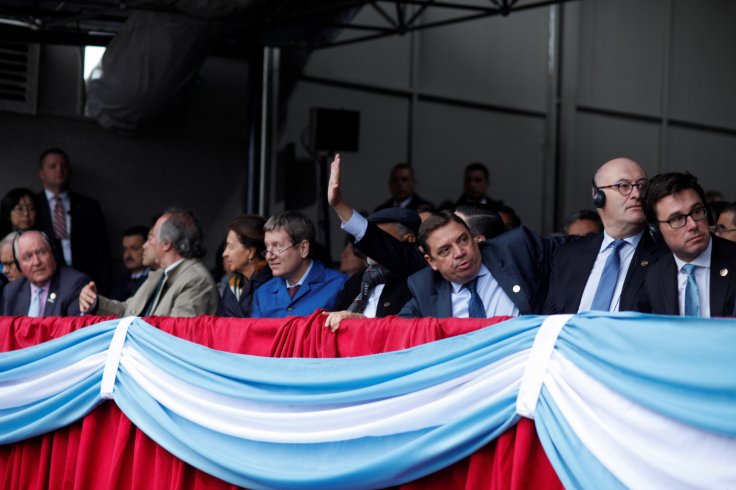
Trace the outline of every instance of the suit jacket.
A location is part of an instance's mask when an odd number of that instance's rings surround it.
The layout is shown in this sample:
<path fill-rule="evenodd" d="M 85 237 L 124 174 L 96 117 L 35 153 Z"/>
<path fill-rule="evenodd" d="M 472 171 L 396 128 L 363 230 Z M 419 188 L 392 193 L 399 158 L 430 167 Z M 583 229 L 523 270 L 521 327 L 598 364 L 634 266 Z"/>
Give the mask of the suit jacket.
<path fill-rule="evenodd" d="M 376 317 L 380 318 L 392 315 L 397 315 L 405 304 L 411 299 L 411 292 L 407 285 L 406 280 L 391 274 L 387 277 L 385 285 L 379 297 L 379 301 L 376 311 Z M 366 269 L 365 267 L 358 272 L 352 275 L 345 283 L 337 298 L 333 311 L 340 311 L 347 310 L 359 293 L 363 274 Z"/>
<path fill-rule="evenodd" d="M 265 267 L 254 274 L 250 280 L 246 280 L 242 286 L 242 292 L 238 301 L 230 286 L 226 285 L 222 292 L 217 314 L 216 316 L 245 318 L 250 316 L 252 308 L 253 298 L 255 291 L 273 277 L 270 268 Z"/>
<path fill-rule="evenodd" d="M 455 205 L 456 207 L 467 204 L 483 204 L 489 208 L 494 211 L 498 211 L 504 204 L 502 200 L 496 200 L 486 195 L 481 199 L 485 199 L 486 202 L 484 203 L 480 200 L 472 200 L 468 198 L 464 193 L 457 201 Z"/>
<path fill-rule="evenodd" d="M 197 259 L 186 259 L 172 270 L 151 313 L 152 316 L 190 317 L 202 315 L 214 315 L 217 311 L 219 296 L 216 286 L 209 272 L 203 264 Z M 131 316 L 139 316 L 143 314 L 148 301 L 155 293 L 160 280 L 163 275 L 163 269 L 150 272 L 147 279 L 136 292 L 133 296 L 125 301 L 117 301 L 98 295 L 97 314 L 102 315 Z"/>
<path fill-rule="evenodd" d="M 90 276 L 96 283 L 99 291 L 105 294 L 110 291 L 112 280 L 112 263 L 106 226 L 98 201 L 69 190 L 71 225 L 71 235 L 72 267 Z M 42 190 L 37 196 L 38 202 L 37 221 L 36 226 L 43 231 L 53 240 L 57 242 L 58 250 L 62 248 L 56 239 L 53 230 L 53 221 L 46 195 Z"/>
<path fill-rule="evenodd" d="M 251 318 L 279 318 L 289 316 L 303 316 L 310 315 L 317 309 L 332 309 L 339 291 L 347 278 L 346 274 L 326 268 L 319 260 L 313 259 L 312 267 L 293 299 L 288 293 L 285 279 L 278 277 L 273 278 L 257 289 L 255 293 Z"/>
<path fill-rule="evenodd" d="M 405 208 L 415 210 L 421 205 L 430 203 L 416 194 L 412 194 L 411 198 L 409 202 Z M 387 208 L 396 207 L 395 200 L 392 198 L 386 201 L 375 208 L 374 212 Z"/>
<path fill-rule="evenodd" d="M 713 242 L 711 254 L 710 275 L 710 317 L 732 317 L 736 312 L 736 243 L 711 235 Z M 639 303 L 639 311 L 671 315 L 680 315 L 677 281 L 677 268 L 673 254 L 669 253 L 650 268 L 646 277 L 646 293 Z"/>
<path fill-rule="evenodd" d="M 570 242 L 559 248 L 554 258 L 551 271 L 549 293 L 545 307 L 545 314 L 577 313 L 585 287 L 599 252 L 603 239 L 603 232 L 593 235 L 588 235 Z M 655 242 L 645 230 L 635 251 L 625 278 L 619 302 L 619 311 L 636 311 L 639 297 L 643 294 L 646 272 L 656 262 L 669 252 L 663 243 Z"/>
<path fill-rule="evenodd" d="M 42 311 L 42 316 L 80 316 L 79 301 L 79 294 L 82 289 L 91 279 L 86 275 L 67 266 L 59 266 L 51 279 L 47 299 Z M 31 284 L 24 276 L 6 286 L 3 292 L 1 310 L 4 316 L 27 315 L 31 300 Z"/>
<path fill-rule="evenodd" d="M 482 261 L 522 315 L 542 313 L 547 292 L 549 265 L 556 248 L 565 241 L 566 237 L 542 238 L 521 225 L 493 239 L 480 244 Z M 452 316 L 452 285 L 437 272 L 428 267 L 409 277 L 408 284 L 413 298 L 401 310 L 400 315 L 406 317 L 430 317 L 443 318 Z"/>

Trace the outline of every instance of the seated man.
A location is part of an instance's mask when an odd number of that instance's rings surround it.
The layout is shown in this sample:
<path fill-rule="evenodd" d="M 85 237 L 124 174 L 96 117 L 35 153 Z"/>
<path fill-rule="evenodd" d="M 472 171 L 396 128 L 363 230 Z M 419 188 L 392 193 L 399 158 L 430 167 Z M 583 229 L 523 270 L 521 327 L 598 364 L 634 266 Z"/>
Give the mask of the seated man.
<path fill-rule="evenodd" d="M 4 288 L 0 310 L 4 316 L 25 315 L 33 317 L 50 316 L 76 316 L 80 314 L 79 305 L 79 295 L 85 284 L 90 281 L 89 277 L 67 266 L 58 266 L 53 253 L 50 241 L 46 235 L 37 231 L 29 231 L 19 234 L 13 244 L 15 258 L 23 277 L 9 284 Z"/>
<path fill-rule="evenodd" d="M 736 244 L 711 234 L 709 230 L 708 215 L 704 191 L 693 175 L 680 173 L 667 173 L 655 176 L 650 180 L 643 198 L 645 214 L 653 235 L 666 244 L 670 252 L 649 268 L 645 279 L 646 294 L 640 302 L 640 311 L 681 316 L 716 317 L 733 316 L 736 300 Z"/>
<path fill-rule="evenodd" d="M 489 316 L 512 314 L 541 313 L 547 292 L 549 265 L 552 255 L 559 244 L 565 241 L 563 237 L 544 239 L 524 227 L 520 227 L 485 242 L 481 246 L 483 262 L 490 273 L 482 283 L 484 288 L 488 287 L 490 303 L 484 303 Z M 418 281 L 433 279 L 433 270 L 426 267 L 436 262 L 433 253 L 423 247 L 424 254 L 420 253 L 416 247 L 399 241 L 376 227 L 349 206 L 343 199 L 340 187 L 340 157 L 338 154 L 332 163 L 328 192 L 328 203 L 333 207 L 340 218 L 345 231 L 355 236 L 357 247 L 399 277 L 410 277 L 409 288 L 415 275 L 425 274 Z M 413 299 L 418 303 L 409 311 L 401 311 L 408 316 L 433 316 L 437 317 L 468 316 L 467 301 L 464 310 L 451 308 L 449 294 L 438 303 L 429 303 L 429 297 L 417 298 L 417 290 L 412 289 Z M 428 223 L 439 216 L 448 227 L 444 231 L 456 232 L 458 224 L 474 244 L 462 247 L 472 254 L 480 256 L 478 245 L 464 221 L 450 212 L 435 213 L 425 220 L 419 230 L 419 244 L 432 247 L 432 243 L 422 240 L 422 229 L 432 235 L 436 229 L 425 228 Z M 465 273 L 468 266 L 464 253 L 458 255 L 459 262 L 449 266 L 462 268 Z M 499 286 L 509 302 L 499 300 L 501 294 L 496 291 Z M 481 262 L 479 258 L 473 272 L 477 277 Z M 438 274 L 444 277 L 443 268 L 438 268 Z M 475 314 L 483 314 L 477 309 Z M 434 293 L 434 301 L 438 299 Z"/>
<path fill-rule="evenodd" d="M 334 312 L 328 315 L 325 325 L 335 331 L 344 318 L 365 318 L 382 317 L 398 314 L 403 306 L 411 297 L 405 278 L 399 278 L 369 256 L 368 265 L 349 278 L 338 296 Z M 416 212 L 406 208 L 396 207 L 380 210 L 369 216 L 366 220 L 400 241 L 410 243 L 415 242 L 421 220 Z"/>
<path fill-rule="evenodd" d="M 256 290 L 254 297 L 253 308 L 251 316 L 255 318 L 273 318 L 310 315 L 317 309 L 331 309 L 340 290 L 347 277 L 345 274 L 326 268 L 319 260 L 311 258 L 315 234 L 314 225 L 307 217 L 297 211 L 286 211 L 269 218 L 264 226 L 266 251 L 265 256 L 274 277 Z"/>
<path fill-rule="evenodd" d="M 13 243 L 18 233 L 16 232 L 11 232 L 0 241 L 0 260 L 2 264 L 2 271 L 8 282 L 12 282 L 23 277 L 23 275 L 16 265 L 13 253 Z"/>
<path fill-rule="evenodd" d="M 375 211 L 393 207 L 403 207 L 411 210 L 415 210 L 420 206 L 429 203 L 423 199 L 414 192 L 415 182 L 413 169 L 411 165 L 406 163 L 399 163 L 394 166 L 391 172 L 389 182 L 389 188 L 391 195 L 390 199 L 376 207 Z"/>
<path fill-rule="evenodd" d="M 147 279 L 132 297 L 123 302 L 107 298 L 97 294 L 95 283 L 91 282 L 84 288 L 80 296 L 80 307 L 81 311 L 103 315 L 132 316 L 156 316 L 190 317 L 202 315 L 214 315 L 217 311 L 219 296 L 217 289 L 209 272 L 199 259 L 204 254 L 201 247 L 202 235 L 197 219 L 188 211 L 173 208 L 164 212 L 149 232 L 148 238 L 143 247 L 144 263 L 154 265 L 159 269 L 150 273 Z"/>
<path fill-rule="evenodd" d="M 134 295 L 140 286 L 145 282 L 151 269 L 144 264 L 143 259 L 143 244 L 147 241 L 148 228 L 144 226 L 135 226 L 124 231 L 122 236 L 123 262 L 125 273 L 119 277 L 113 285 L 110 297 L 113 299 L 122 301 Z"/>

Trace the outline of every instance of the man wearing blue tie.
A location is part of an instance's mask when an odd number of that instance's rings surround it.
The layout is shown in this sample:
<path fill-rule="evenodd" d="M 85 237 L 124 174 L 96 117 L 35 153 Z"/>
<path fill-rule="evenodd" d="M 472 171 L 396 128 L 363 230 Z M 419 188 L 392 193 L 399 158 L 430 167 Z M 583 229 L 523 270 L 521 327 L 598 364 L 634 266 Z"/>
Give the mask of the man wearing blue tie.
<path fill-rule="evenodd" d="M 688 173 L 665 173 L 652 178 L 643 197 L 644 208 L 652 235 L 664 242 L 671 252 L 649 269 L 646 278 L 646 295 L 641 298 L 640 311 L 683 316 L 716 317 L 733 316 L 736 297 L 736 244 L 711 234 L 709 228 L 709 215 L 703 190 L 694 176 Z"/>
<path fill-rule="evenodd" d="M 13 244 L 14 257 L 23 277 L 11 283 L 4 289 L 0 308 L 0 312 L 6 316 L 24 315 L 33 317 L 50 316 L 75 316 L 80 314 L 79 305 L 79 294 L 84 285 L 90 281 L 89 277 L 69 267 L 57 265 L 49 240 L 41 231 L 27 231 L 18 235 Z"/>

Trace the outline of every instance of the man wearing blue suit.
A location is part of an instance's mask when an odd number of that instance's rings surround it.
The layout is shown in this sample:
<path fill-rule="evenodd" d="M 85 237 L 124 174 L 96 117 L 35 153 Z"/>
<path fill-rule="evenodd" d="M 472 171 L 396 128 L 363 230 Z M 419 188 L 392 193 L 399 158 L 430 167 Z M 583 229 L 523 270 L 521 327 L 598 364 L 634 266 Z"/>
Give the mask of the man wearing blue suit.
<path fill-rule="evenodd" d="M 318 309 L 331 309 L 347 277 L 345 274 L 326 268 L 320 261 L 310 257 L 312 244 L 315 236 L 314 226 L 307 217 L 296 211 L 285 211 L 270 218 L 264 226 L 266 250 L 264 254 L 274 277 L 256 290 L 251 317 L 272 318 L 309 315 Z"/>
<path fill-rule="evenodd" d="M 64 266 L 58 267 L 48 238 L 42 233 L 37 231 L 28 231 L 23 233 L 15 240 L 14 247 L 15 258 L 18 262 L 23 277 L 11 283 L 4 289 L 0 309 L 4 316 L 24 315 L 36 317 L 47 316 L 76 316 L 80 314 L 79 305 L 79 295 L 82 288 L 90 281 L 89 277 L 71 268 Z"/>
<path fill-rule="evenodd" d="M 332 163 L 328 195 L 328 201 L 341 219 L 344 229 L 355 236 L 357 247 L 376 260 L 397 276 L 407 277 L 412 297 L 399 314 L 408 317 L 482 317 L 542 313 L 547 292 L 549 264 L 557 246 L 564 241 L 564 237 L 544 239 L 524 227 L 518 227 L 479 246 L 464 221 L 453 213 L 443 212 L 432 215 L 420 226 L 418 240 L 424 254 L 415 247 L 398 241 L 369 223 L 353 227 L 358 222 L 366 222 L 364 218 L 344 202 L 340 188 L 340 159 L 339 154 Z"/>

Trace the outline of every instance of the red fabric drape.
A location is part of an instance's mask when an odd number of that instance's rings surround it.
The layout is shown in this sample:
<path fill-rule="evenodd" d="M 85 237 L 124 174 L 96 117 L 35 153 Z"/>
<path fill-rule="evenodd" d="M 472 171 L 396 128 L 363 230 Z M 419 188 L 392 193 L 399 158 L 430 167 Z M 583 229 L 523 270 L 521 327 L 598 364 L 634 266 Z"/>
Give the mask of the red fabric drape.
<path fill-rule="evenodd" d="M 0 486 L 5 489 L 141 489 L 225 489 L 233 486 L 196 469 L 170 454 L 134 426 L 113 402 L 105 402 L 81 420 L 57 431 L 13 444 L 0 447 Z M 473 331 L 506 319 L 397 319 L 345 320 L 336 334 L 325 328 L 323 316 L 319 312 L 309 317 L 292 317 L 284 319 L 233 319 L 207 316 L 189 319 L 152 317 L 145 321 L 172 335 L 216 349 L 236 353 L 278 357 L 349 357 L 397 350 Z M 558 489 L 562 487 L 538 440 L 533 422 L 523 418 L 517 425 L 471 456 L 434 474 L 402 486 L 406 489 L 520 489 L 537 488 Z M 85 316 L 69 318 L 0 317 L 0 352 L 19 349 L 43 342 L 110 318 Z"/>

